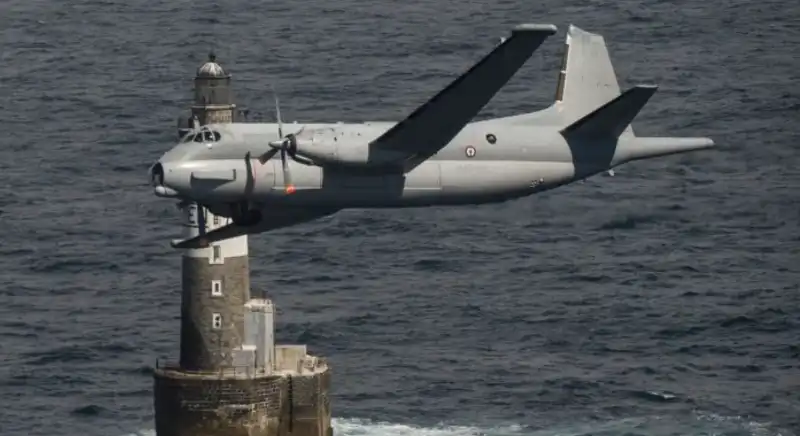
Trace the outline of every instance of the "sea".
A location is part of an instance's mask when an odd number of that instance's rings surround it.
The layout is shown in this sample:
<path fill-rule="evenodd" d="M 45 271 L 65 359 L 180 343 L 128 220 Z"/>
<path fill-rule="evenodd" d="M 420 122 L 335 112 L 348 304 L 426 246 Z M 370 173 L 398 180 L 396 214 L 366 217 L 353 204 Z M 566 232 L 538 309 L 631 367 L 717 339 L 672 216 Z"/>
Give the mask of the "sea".
<path fill-rule="evenodd" d="M 157 359 L 176 358 L 179 344 L 180 254 L 168 246 L 181 232 L 175 202 L 154 197 L 146 169 L 176 142 L 177 118 L 189 116 L 194 73 L 212 51 L 232 77 L 237 105 L 253 117 L 272 121 L 275 94 L 286 122 L 400 120 L 476 62 L 518 23 L 553 23 L 559 29 L 476 118 L 481 119 L 539 110 L 552 103 L 568 25 L 604 35 L 622 88 L 651 82 L 661 87 L 633 123 L 638 136 L 711 136 L 716 149 L 626 164 L 614 172 L 534 196 L 495 205 L 387 210 L 348 210 L 314 222 L 250 237 L 252 292 L 275 300 L 279 342 L 308 344 L 311 353 L 327 357 L 332 367 L 333 424 L 336 436 L 565 436 L 591 435 L 800 436 L 800 41 L 800 7 L 795 1 L 693 0 L 404 0 L 213 1 L 203 0 L 1 0 L 0 5 L 0 286 L 0 436 L 154 436 L 152 369 Z"/>

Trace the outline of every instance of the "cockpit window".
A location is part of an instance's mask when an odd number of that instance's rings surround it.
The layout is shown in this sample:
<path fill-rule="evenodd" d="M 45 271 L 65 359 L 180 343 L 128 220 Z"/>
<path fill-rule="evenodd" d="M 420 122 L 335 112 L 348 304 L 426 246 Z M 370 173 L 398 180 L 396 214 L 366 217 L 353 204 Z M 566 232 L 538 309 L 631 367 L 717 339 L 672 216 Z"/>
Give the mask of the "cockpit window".
<path fill-rule="evenodd" d="M 187 134 L 182 140 L 182 142 L 188 142 L 193 141 L 199 143 L 207 143 L 219 141 L 222 138 L 219 132 L 212 130 L 204 126 L 200 130 L 199 132 Z"/>

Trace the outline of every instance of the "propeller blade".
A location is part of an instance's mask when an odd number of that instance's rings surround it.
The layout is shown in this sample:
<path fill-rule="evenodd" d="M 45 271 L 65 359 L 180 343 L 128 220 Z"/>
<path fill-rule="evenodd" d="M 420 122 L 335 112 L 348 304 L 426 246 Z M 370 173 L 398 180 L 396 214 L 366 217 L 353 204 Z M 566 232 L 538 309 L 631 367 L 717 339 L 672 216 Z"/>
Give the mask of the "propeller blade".
<path fill-rule="evenodd" d="M 272 148 L 264 153 L 258 157 L 258 160 L 262 165 L 272 158 L 280 149 L 279 147 L 275 148 Z M 272 146 L 272 143 L 269 144 Z"/>
<path fill-rule="evenodd" d="M 281 155 L 283 174 L 285 187 L 285 191 L 287 194 L 291 194 L 295 192 L 295 189 L 291 181 L 291 176 L 288 164 L 288 160 L 286 157 L 286 151 L 284 147 L 281 151 Z"/>
<path fill-rule="evenodd" d="M 245 193 L 248 195 L 252 194 L 253 189 L 255 182 L 255 175 L 252 167 L 251 158 L 251 153 L 248 151 L 245 156 L 245 167 L 247 176 L 245 182 Z"/>
<path fill-rule="evenodd" d="M 271 85 L 275 101 L 276 119 L 276 121 L 278 125 L 278 136 L 281 140 L 283 138 L 282 129 L 282 119 L 280 111 L 279 100 L 277 93 L 275 91 L 274 87 Z"/>
<path fill-rule="evenodd" d="M 276 114 L 278 126 L 278 134 L 279 138 L 283 138 L 282 129 L 282 122 L 278 98 L 276 93 L 275 99 L 276 109 Z"/>
<path fill-rule="evenodd" d="M 303 132 L 305 125 L 302 126 L 297 132 L 288 134 L 284 137 L 283 133 L 279 99 L 278 95 L 273 86 L 271 84 L 275 102 L 276 121 L 278 125 L 278 140 L 267 142 L 271 149 L 262 154 L 258 159 L 261 164 L 265 163 L 269 160 L 280 150 L 285 189 L 286 194 L 291 194 L 295 192 L 295 188 L 291 181 L 291 177 L 288 160 L 286 156 L 287 152 L 294 160 L 297 147 L 297 141 L 296 136 Z"/>

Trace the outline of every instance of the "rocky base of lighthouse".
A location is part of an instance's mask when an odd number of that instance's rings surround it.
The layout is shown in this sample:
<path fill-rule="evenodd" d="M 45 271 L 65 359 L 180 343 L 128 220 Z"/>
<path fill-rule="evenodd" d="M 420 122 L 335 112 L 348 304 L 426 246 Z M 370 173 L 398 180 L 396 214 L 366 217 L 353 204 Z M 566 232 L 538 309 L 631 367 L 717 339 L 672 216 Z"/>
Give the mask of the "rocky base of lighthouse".
<path fill-rule="evenodd" d="M 267 374 L 249 369 L 223 368 L 216 372 L 199 372 L 182 370 L 176 365 L 157 365 L 154 376 L 154 399 L 156 432 L 157 436 L 332 436 L 330 399 L 328 394 L 330 387 L 330 370 L 324 359 L 306 355 L 305 346 L 278 346 L 276 348 L 276 371 Z"/>

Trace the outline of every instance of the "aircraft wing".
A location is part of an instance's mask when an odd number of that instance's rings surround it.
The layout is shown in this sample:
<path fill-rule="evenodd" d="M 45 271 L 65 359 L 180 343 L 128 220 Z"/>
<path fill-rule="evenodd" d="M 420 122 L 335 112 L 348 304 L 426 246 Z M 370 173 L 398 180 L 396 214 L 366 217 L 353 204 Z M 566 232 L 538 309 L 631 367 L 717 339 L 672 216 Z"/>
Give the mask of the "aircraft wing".
<path fill-rule="evenodd" d="M 288 208 L 282 207 L 273 211 L 268 215 L 264 216 L 259 224 L 251 226 L 240 226 L 232 223 L 198 236 L 183 240 L 176 240 L 171 243 L 173 248 L 184 249 L 203 248 L 208 247 L 211 243 L 244 235 L 262 233 L 314 220 L 338 212 L 339 208 L 316 208 L 312 209 L 302 208 Z"/>
<path fill-rule="evenodd" d="M 505 39 L 480 61 L 428 101 L 416 109 L 407 117 L 370 143 L 370 152 L 383 150 L 402 153 L 420 162 L 435 154 L 451 141 L 465 125 L 471 121 L 490 100 L 511 78 L 522 66 L 545 39 L 557 31 L 556 25 L 548 24 L 526 24 L 515 27 L 511 32 L 511 36 Z"/>

